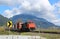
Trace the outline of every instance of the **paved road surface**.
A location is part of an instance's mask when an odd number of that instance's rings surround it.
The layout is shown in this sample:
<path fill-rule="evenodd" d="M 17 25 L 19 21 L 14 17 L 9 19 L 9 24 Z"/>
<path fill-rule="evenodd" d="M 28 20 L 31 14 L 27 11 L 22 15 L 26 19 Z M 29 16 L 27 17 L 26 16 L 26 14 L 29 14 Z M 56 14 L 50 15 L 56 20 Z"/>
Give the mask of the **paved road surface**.
<path fill-rule="evenodd" d="M 47 39 L 39 36 L 29 36 L 17 35 L 0 35 L 0 39 Z"/>

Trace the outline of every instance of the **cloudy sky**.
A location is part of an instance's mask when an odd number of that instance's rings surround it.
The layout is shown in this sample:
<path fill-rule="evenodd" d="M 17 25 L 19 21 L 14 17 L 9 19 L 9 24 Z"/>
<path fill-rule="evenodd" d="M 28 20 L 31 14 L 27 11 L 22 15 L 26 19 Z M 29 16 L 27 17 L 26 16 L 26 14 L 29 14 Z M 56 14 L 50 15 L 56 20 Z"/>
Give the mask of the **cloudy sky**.
<path fill-rule="evenodd" d="M 26 14 L 31 14 L 41 18 L 44 18 L 49 21 L 57 25 L 60 25 L 60 0 L 0 0 L 0 14 L 8 18 L 15 16 L 13 15 L 23 14 L 21 13 Z"/>

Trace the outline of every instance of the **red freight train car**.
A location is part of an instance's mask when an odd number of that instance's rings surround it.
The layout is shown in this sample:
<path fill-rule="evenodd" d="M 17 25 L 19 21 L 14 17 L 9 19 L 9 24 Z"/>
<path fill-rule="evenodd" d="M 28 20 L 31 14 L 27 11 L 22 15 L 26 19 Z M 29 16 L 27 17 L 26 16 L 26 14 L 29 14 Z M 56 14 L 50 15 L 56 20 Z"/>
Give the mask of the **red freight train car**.
<path fill-rule="evenodd" d="M 16 25 L 16 29 L 20 31 L 32 31 L 36 28 L 36 24 L 34 22 L 30 21 L 24 23 L 20 22 L 17 22 Z"/>
<path fill-rule="evenodd" d="M 36 24 L 34 22 L 30 21 L 28 22 L 27 23 L 27 28 L 31 31 L 32 31 L 36 28 Z"/>
<path fill-rule="evenodd" d="M 18 22 L 16 27 L 18 27 L 16 28 L 20 30 L 22 27 L 22 23 L 20 22 Z"/>

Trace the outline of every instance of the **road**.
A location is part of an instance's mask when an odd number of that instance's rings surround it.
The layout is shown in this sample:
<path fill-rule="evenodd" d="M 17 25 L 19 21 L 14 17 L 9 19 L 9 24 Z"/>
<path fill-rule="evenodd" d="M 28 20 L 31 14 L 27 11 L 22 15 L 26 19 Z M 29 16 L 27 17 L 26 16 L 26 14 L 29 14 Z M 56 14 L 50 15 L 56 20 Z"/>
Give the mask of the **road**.
<path fill-rule="evenodd" d="M 39 36 L 30 36 L 18 35 L 0 35 L 0 39 L 47 39 Z"/>

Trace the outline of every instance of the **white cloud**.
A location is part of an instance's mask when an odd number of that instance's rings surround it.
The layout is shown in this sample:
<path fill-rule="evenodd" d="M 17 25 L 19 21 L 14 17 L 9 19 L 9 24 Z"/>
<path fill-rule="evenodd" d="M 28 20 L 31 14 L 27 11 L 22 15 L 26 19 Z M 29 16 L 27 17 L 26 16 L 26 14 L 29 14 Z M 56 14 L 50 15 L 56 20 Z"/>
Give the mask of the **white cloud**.
<path fill-rule="evenodd" d="M 20 11 L 20 10 L 24 13 L 32 14 L 33 12 L 34 15 L 42 17 L 52 19 L 50 18 L 54 18 L 55 20 L 55 16 L 56 15 L 52 14 L 52 11 L 54 8 L 49 2 L 48 0 L 18 0 L 15 2 L 11 0 L 7 1 L 8 0 L 3 1 L 9 4 L 13 4 L 17 2 L 17 5 L 19 2 L 20 6 L 18 8 L 20 9 L 17 9 L 18 14 Z M 10 11 L 15 12 L 15 10 L 12 10 Z M 14 14 L 13 13 L 13 15 L 14 15 Z M 11 17 L 11 16 L 10 15 L 10 17 Z"/>
<path fill-rule="evenodd" d="M 56 13 L 60 14 L 60 1 L 59 1 L 52 6 L 55 6 L 55 13 Z"/>
<path fill-rule="evenodd" d="M 11 5 L 12 0 L 0 0 L 0 5 Z"/>
<path fill-rule="evenodd" d="M 16 8 L 11 9 L 13 10 L 5 10 L 3 14 L 3 16 L 8 17 L 6 18 L 14 17 L 12 16 L 17 15 L 21 13 L 21 11 Z"/>
<path fill-rule="evenodd" d="M 3 14 L 4 14 L 5 17 L 9 18 L 13 16 L 12 11 L 8 10 L 5 10 Z"/>
<path fill-rule="evenodd" d="M 60 7 L 60 1 L 59 1 L 53 5 L 56 7 Z"/>
<path fill-rule="evenodd" d="M 60 25 L 60 19 L 56 19 L 51 22 L 55 23 L 53 24 Z"/>
<path fill-rule="evenodd" d="M 55 24 L 59 23 L 56 15 L 53 11 L 54 11 L 55 8 L 56 10 L 56 6 L 60 7 L 60 2 L 56 3 L 53 5 L 52 6 L 49 2 L 49 0 L 0 0 L 0 6 L 2 4 L 12 6 L 10 5 L 15 6 L 19 5 L 17 8 L 15 7 L 11 10 L 7 9 L 9 10 L 5 10 L 3 14 L 6 14 L 4 16 L 9 18 L 15 15 L 22 14 L 20 13 L 32 14 L 36 16 L 44 18 L 51 22 L 55 23 Z M 60 8 L 59 11 L 58 13 L 60 13 Z"/>
<path fill-rule="evenodd" d="M 23 8 L 28 9 L 30 7 L 30 3 L 28 1 L 24 1 L 21 3 L 22 7 L 25 7 Z"/>
<path fill-rule="evenodd" d="M 29 11 L 33 13 L 34 12 L 44 12 L 42 13 L 44 14 L 48 13 L 45 11 L 49 11 L 47 12 L 54 10 L 52 8 L 52 7 L 49 2 L 48 0 L 14 0 L 16 1 L 12 0 L 0 0 L 1 3 L 0 4 L 10 4 L 10 5 L 14 4 L 15 6 L 16 2 L 18 4 L 19 3 L 20 4 L 20 8 L 18 8 L 24 12 L 25 11 L 29 12 L 27 11 Z M 38 14 L 43 14 L 41 13 L 39 13 Z M 37 14 L 37 13 L 35 13 L 33 14 Z M 51 9 L 52 9 L 52 10 L 51 10 Z"/>
<path fill-rule="evenodd" d="M 22 11 L 17 8 L 13 8 L 12 11 L 13 15 L 17 15 L 22 13 Z"/>
<path fill-rule="evenodd" d="M 60 15 L 60 1 L 56 2 L 58 3 L 53 4 L 54 8 L 54 12 L 52 13 L 55 13 L 56 18 L 55 16 L 56 19 L 55 19 L 51 21 L 57 25 L 60 25 L 60 17 L 59 19 Z"/>

